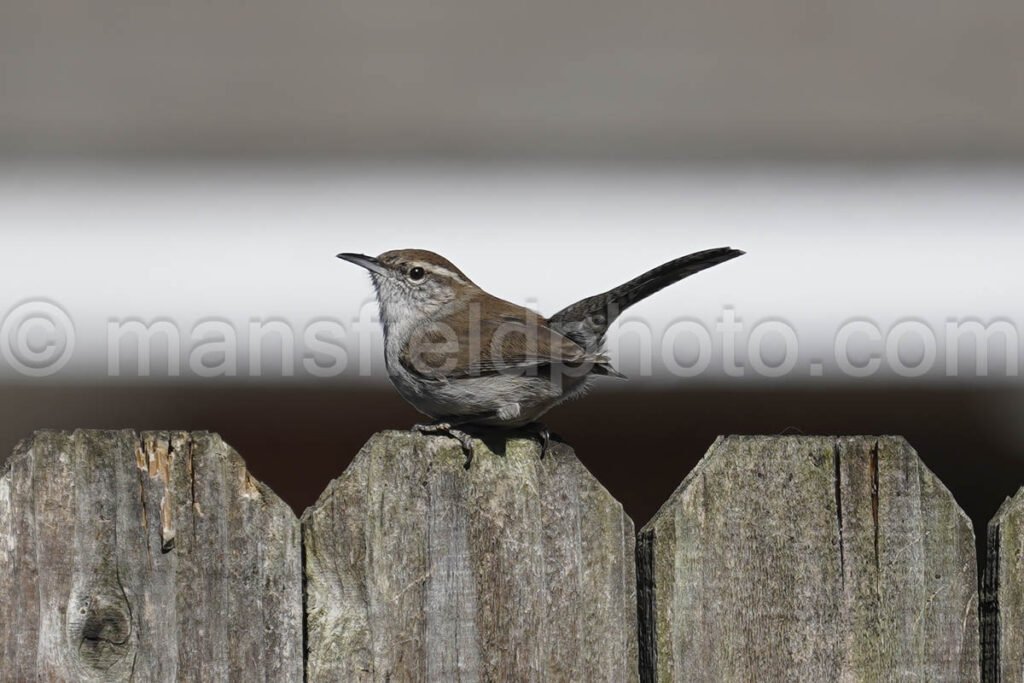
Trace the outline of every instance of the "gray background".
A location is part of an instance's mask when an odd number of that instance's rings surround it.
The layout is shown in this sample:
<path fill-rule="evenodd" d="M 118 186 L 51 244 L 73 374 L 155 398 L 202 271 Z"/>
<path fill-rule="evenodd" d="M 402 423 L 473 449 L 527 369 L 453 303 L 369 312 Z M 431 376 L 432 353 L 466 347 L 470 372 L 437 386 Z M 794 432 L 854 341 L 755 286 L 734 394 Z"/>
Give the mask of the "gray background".
<path fill-rule="evenodd" d="M 598 2 L 579 0 L 497 2 L 386 0 L 180 0 L 169 2 L 114 0 L 3 0 L 0 4 L 0 153 L 23 155 L 169 155 L 175 157 L 317 155 L 642 159 L 714 158 L 879 159 L 1019 158 L 1024 151 L 1024 5 L 1018 0 L 870 0 L 863 2 L 776 0 Z"/>

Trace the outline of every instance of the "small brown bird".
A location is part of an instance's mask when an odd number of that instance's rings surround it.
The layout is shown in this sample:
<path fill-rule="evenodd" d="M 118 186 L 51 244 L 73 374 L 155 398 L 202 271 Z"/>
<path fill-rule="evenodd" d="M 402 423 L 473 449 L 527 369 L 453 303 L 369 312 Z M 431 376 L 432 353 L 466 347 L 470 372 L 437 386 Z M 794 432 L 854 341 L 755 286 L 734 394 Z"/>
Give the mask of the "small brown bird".
<path fill-rule="evenodd" d="M 533 425 L 542 439 L 542 457 L 549 438 L 547 429 L 535 421 L 554 406 L 584 391 L 590 378 L 598 374 L 621 377 L 601 350 L 608 327 L 623 310 L 674 282 L 745 253 L 728 247 L 697 252 L 665 263 L 612 290 L 576 302 L 547 319 L 530 310 L 486 293 L 444 257 L 430 251 L 410 249 L 390 251 L 375 257 L 345 252 L 336 256 L 368 269 L 377 297 L 384 329 L 386 366 L 391 381 L 405 399 L 436 422 L 413 427 L 419 431 L 445 433 L 460 441 L 469 465 L 472 458 L 472 438 L 459 427 L 484 426 L 514 428 Z"/>

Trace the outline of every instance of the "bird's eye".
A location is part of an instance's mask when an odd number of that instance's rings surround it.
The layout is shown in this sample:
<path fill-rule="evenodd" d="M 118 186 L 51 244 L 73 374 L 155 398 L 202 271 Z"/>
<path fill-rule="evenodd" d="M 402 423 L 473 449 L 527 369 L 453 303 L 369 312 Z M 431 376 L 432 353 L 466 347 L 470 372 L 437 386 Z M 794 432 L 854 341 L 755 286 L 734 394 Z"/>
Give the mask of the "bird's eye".
<path fill-rule="evenodd" d="M 425 271 L 422 267 L 416 266 L 408 270 L 408 278 L 415 282 L 421 281 L 425 276 Z"/>

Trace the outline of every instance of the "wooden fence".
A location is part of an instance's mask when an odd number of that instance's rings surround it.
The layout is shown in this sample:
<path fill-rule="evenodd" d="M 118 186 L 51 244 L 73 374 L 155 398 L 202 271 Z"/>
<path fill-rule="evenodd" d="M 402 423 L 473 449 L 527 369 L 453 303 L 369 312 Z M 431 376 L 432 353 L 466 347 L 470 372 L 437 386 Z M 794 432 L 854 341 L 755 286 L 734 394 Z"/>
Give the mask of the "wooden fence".
<path fill-rule="evenodd" d="M 454 441 L 400 432 L 376 434 L 300 520 L 272 491 L 249 475 L 240 457 L 214 434 L 77 431 L 35 433 L 0 468 L 0 680 L 165 681 L 729 681 L 1022 680 L 1024 662 L 1024 494 L 1007 501 L 990 525 L 988 552 L 980 594 L 972 523 L 904 439 L 893 437 L 720 437 L 638 536 L 622 508 L 562 443 L 541 460 L 533 441 L 509 440 L 500 454 L 481 449 L 468 472 Z"/>

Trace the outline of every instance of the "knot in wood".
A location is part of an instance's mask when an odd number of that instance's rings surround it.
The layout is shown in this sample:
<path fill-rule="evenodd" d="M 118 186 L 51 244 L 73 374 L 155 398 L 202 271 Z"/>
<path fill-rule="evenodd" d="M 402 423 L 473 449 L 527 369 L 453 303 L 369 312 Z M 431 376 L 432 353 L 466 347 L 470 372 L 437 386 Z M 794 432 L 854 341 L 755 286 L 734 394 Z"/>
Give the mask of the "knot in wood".
<path fill-rule="evenodd" d="M 81 665 L 96 671 L 107 671 L 128 658 L 134 648 L 132 640 L 132 620 L 130 607 L 124 593 L 115 589 L 95 592 L 72 599 L 69 605 L 68 622 L 69 641 Z"/>

